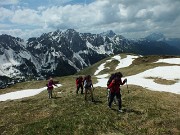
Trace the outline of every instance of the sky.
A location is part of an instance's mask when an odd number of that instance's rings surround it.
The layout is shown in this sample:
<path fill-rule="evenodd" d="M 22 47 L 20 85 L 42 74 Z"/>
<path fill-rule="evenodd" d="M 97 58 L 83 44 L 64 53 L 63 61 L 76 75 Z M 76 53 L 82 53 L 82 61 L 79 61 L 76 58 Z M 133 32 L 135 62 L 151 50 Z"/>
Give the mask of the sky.
<path fill-rule="evenodd" d="M 120 34 L 128 38 L 138 38 L 143 37 L 151 33 L 163 33 L 167 37 L 173 37 L 180 38 L 180 0 L 0 0 L 0 34 L 8 34 L 13 36 L 27 39 L 31 37 L 35 37 L 39 36 L 43 33 L 58 30 L 56 29 L 64 30 L 72 28 L 79 32 L 83 33 L 88 32 L 96 34 L 109 30 L 113 30 L 116 34 Z"/>
<path fill-rule="evenodd" d="M 174 93 L 176 94 L 180 94 L 180 65 L 180 58 L 171 58 L 167 59 L 160 59 L 156 62 L 154 63 L 162 63 L 160 62 L 172 64 L 176 64 L 178 65 L 170 66 L 161 66 L 153 68 L 137 74 L 130 76 L 126 76 L 128 85 L 132 84 L 135 85 L 141 86 L 149 90 L 155 91 L 168 92 Z M 107 87 L 107 83 L 109 74 L 100 74 L 100 70 L 101 71 L 105 69 L 104 65 L 108 62 L 114 59 L 119 60 L 119 64 L 117 65 L 118 69 L 130 66 L 135 58 L 137 58 L 137 56 L 127 55 L 127 57 L 122 59 L 119 55 L 117 55 L 108 60 L 100 65 L 95 72 L 94 75 L 96 75 L 98 82 L 92 86 L 96 87 Z M 22 90 L 8 93 L 0 95 L 0 101 L 12 100 L 24 98 L 37 95 L 48 88 L 44 87 L 39 89 L 34 89 Z M 160 84 L 155 82 L 152 78 L 159 78 L 169 80 L 176 80 L 176 83 L 169 85 Z M 58 84 L 58 87 L 63 86 L 60 84 Z M 123 91 L 129 89 L 125 88 L 124 87 Z M 57 93 L 59 94 L 63 94 L 62 91 L 61 93 Z M 122 80 L 124 79 L 123 77 Z"/>

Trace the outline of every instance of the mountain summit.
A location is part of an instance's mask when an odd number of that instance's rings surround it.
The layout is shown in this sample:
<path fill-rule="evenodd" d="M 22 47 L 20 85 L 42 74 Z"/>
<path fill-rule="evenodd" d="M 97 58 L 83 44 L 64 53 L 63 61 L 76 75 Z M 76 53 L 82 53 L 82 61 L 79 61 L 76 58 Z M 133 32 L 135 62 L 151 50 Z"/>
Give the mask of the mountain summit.
<path fill-rule="evenodd" d="M 115 36 L 117 34 L 115 33 L 111 30 L 108 30 L 108 31 L 101 33 L 100 34 L 100 35 L 110 37 L 111 38 Z"/>

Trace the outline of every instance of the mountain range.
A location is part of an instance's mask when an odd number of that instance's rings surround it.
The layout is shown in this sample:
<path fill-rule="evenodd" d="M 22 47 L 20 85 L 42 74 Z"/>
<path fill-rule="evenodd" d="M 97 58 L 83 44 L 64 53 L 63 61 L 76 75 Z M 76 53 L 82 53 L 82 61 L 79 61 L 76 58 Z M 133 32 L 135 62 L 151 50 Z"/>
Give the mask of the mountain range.
<path fill-rule="evenodd" d="M 24 40 L 17 37 L 13 37 L 9 35 L 0 35 L 0 60 L 1 64 L 0 69 L 0 87 L 2 88 L 8 85 L 8 84 L 15 83 L 19 81 L 24 81 L 30 79 L 41 79 L 46 78 L 50 76 L 61 76 L 70 75 L 75 73 L 91 65 L 108 56 L 117 54 L 122 53 L 131 53 L 143 55 L 180 55 L 179 39 L 166 39 L 164 35 L 155 33 L 150 35 L 145 38 L 137 40 L 130 40 L 126 38 L 121 35 L 116 35 L 112 30 L 102 33 L 98 34 L 84 33 L 79 33 L 73 29 L 69 29 L 65 31 L 55 30 L 57 31 L 42 34 L 40 37 L 32 37 L 27 40 Z"/>

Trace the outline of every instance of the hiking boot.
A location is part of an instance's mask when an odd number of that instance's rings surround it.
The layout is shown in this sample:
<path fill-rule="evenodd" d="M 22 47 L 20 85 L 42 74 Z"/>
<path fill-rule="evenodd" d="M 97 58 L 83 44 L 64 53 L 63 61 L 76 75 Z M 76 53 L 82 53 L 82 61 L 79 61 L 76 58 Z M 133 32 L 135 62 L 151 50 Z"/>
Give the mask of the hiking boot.
<path fill-rule="evenodd" d="M 122 113 L 124 111 L 121 109 L 117 110 Z"/>
<path fill-rule="evenodd" d="M 111 109 L 112 109 L 111 106 L 108 105 L 108 108 Z"/>

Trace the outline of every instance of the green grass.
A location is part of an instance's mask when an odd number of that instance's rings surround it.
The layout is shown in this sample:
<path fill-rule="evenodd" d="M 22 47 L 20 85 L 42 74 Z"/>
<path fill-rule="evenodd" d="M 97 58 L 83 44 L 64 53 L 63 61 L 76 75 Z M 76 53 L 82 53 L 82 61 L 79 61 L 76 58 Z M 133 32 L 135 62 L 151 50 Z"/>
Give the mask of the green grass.
<path fill-rule="evenodd" d="M 180 129 L 180 114 L 177 112 L 180 112 L 179 105 L 180 107 L 180 97 L 179 95 L 167 93 L 150 91 L 136 86 L 129 86 L 130 93 L 127 92 L 126 86 L 122 86 L 123 94 L 123 105 L 124 113 L 118 113 L 116 104 L 112 106 L 113 110 L 111 110 L 107 107 L 106 88 L 96 88 L 94 91 L 94 95 L 96 102 L 92 103 L 89 96 L 89 101 L 85 102 L 84 99 L 84 95 L 78 94 L 77 96 L 75 93 L 75 87 L 73 83 L 70 83 L 67 87 L 67 80 L 69 80 L 68 77 L 62 81 L 61 79 L 62 83 L 66 83 L 67 88 L 64 86 L 57 89 L 54 91 L 62 91 L 62 93 L 57 95 L 57 98 L 51 99 L 47 99 L 47 92 L 45 91 L 40 94 L 33 97 L 11 101 L 4 102 L 0 102 L 0 118 L 1 116 L 0 125 L 0 132 L 5 135 L 14 134 L 20 135 L 21 134 L 33 135 L 38 134 L 46 135 L 51 134 L 83 134 L 87 135 L 98 134 L 111 134 L 109 133 L 119 134 L 119 133 L 132 135 L 137 134 L 178 134 Z M 73 82 L 72 78 L 70 81 Z"/>
<path fill-rule="evenodd" d="M 0 133 L 4 135 L 67 135 L 118 135 L 122 134 L 127 135 L 180 135 L 180 95 L 164 92 L 157 92 L 148 90 L 139 86 L 129 85 L 127 90 L 126 85 L 122 87 L 122 100 L 124 113 L 117 112 L 118 106 L 113 104 L 111 111 L 107 106 L 107 101 L 106 88 L 97 87 L 94 91 L 94 97 L 96 102 L 90 102 L 90 94 L 88 94 L 88 101 L 84 102 L 84 95 L 80 94 L 76 95 L 75 79 L 78 75 L 77 73 L 76 75 L 56 78 L 53 80 L 59 81 L 63 86 L 54 90 L 56 91 L 58 98 L 48 99 L 47 90 L 35 96 L 12 101 L 0 102 Z M 1 91 L 3 93 L 22 89 L 37 88 L 44 87 L 47 81 L 33 81 L 31 82 L 26 82 L 17 84 Z M 134 74 L 134 72 L 139 72 L 152 67 L 148 61 L 143 64 L 142 62 L 137 68 L 134 64 L 129 67 L 121 69 L 122 73 L 128 74 L 128 71 L 133 71 L 129 74 Z M 86 74 L 90 71 L 95 71 L 98 66 L 99 65 L 107 60 L 107 59 L 98 63 L 91 68 L 89 66 L 88 70 L 80 72 L 81 75 Z M 164 84 L 167 80 L 159 80 Z M 93 76 L 93 82 L 98 81 Z"/>

